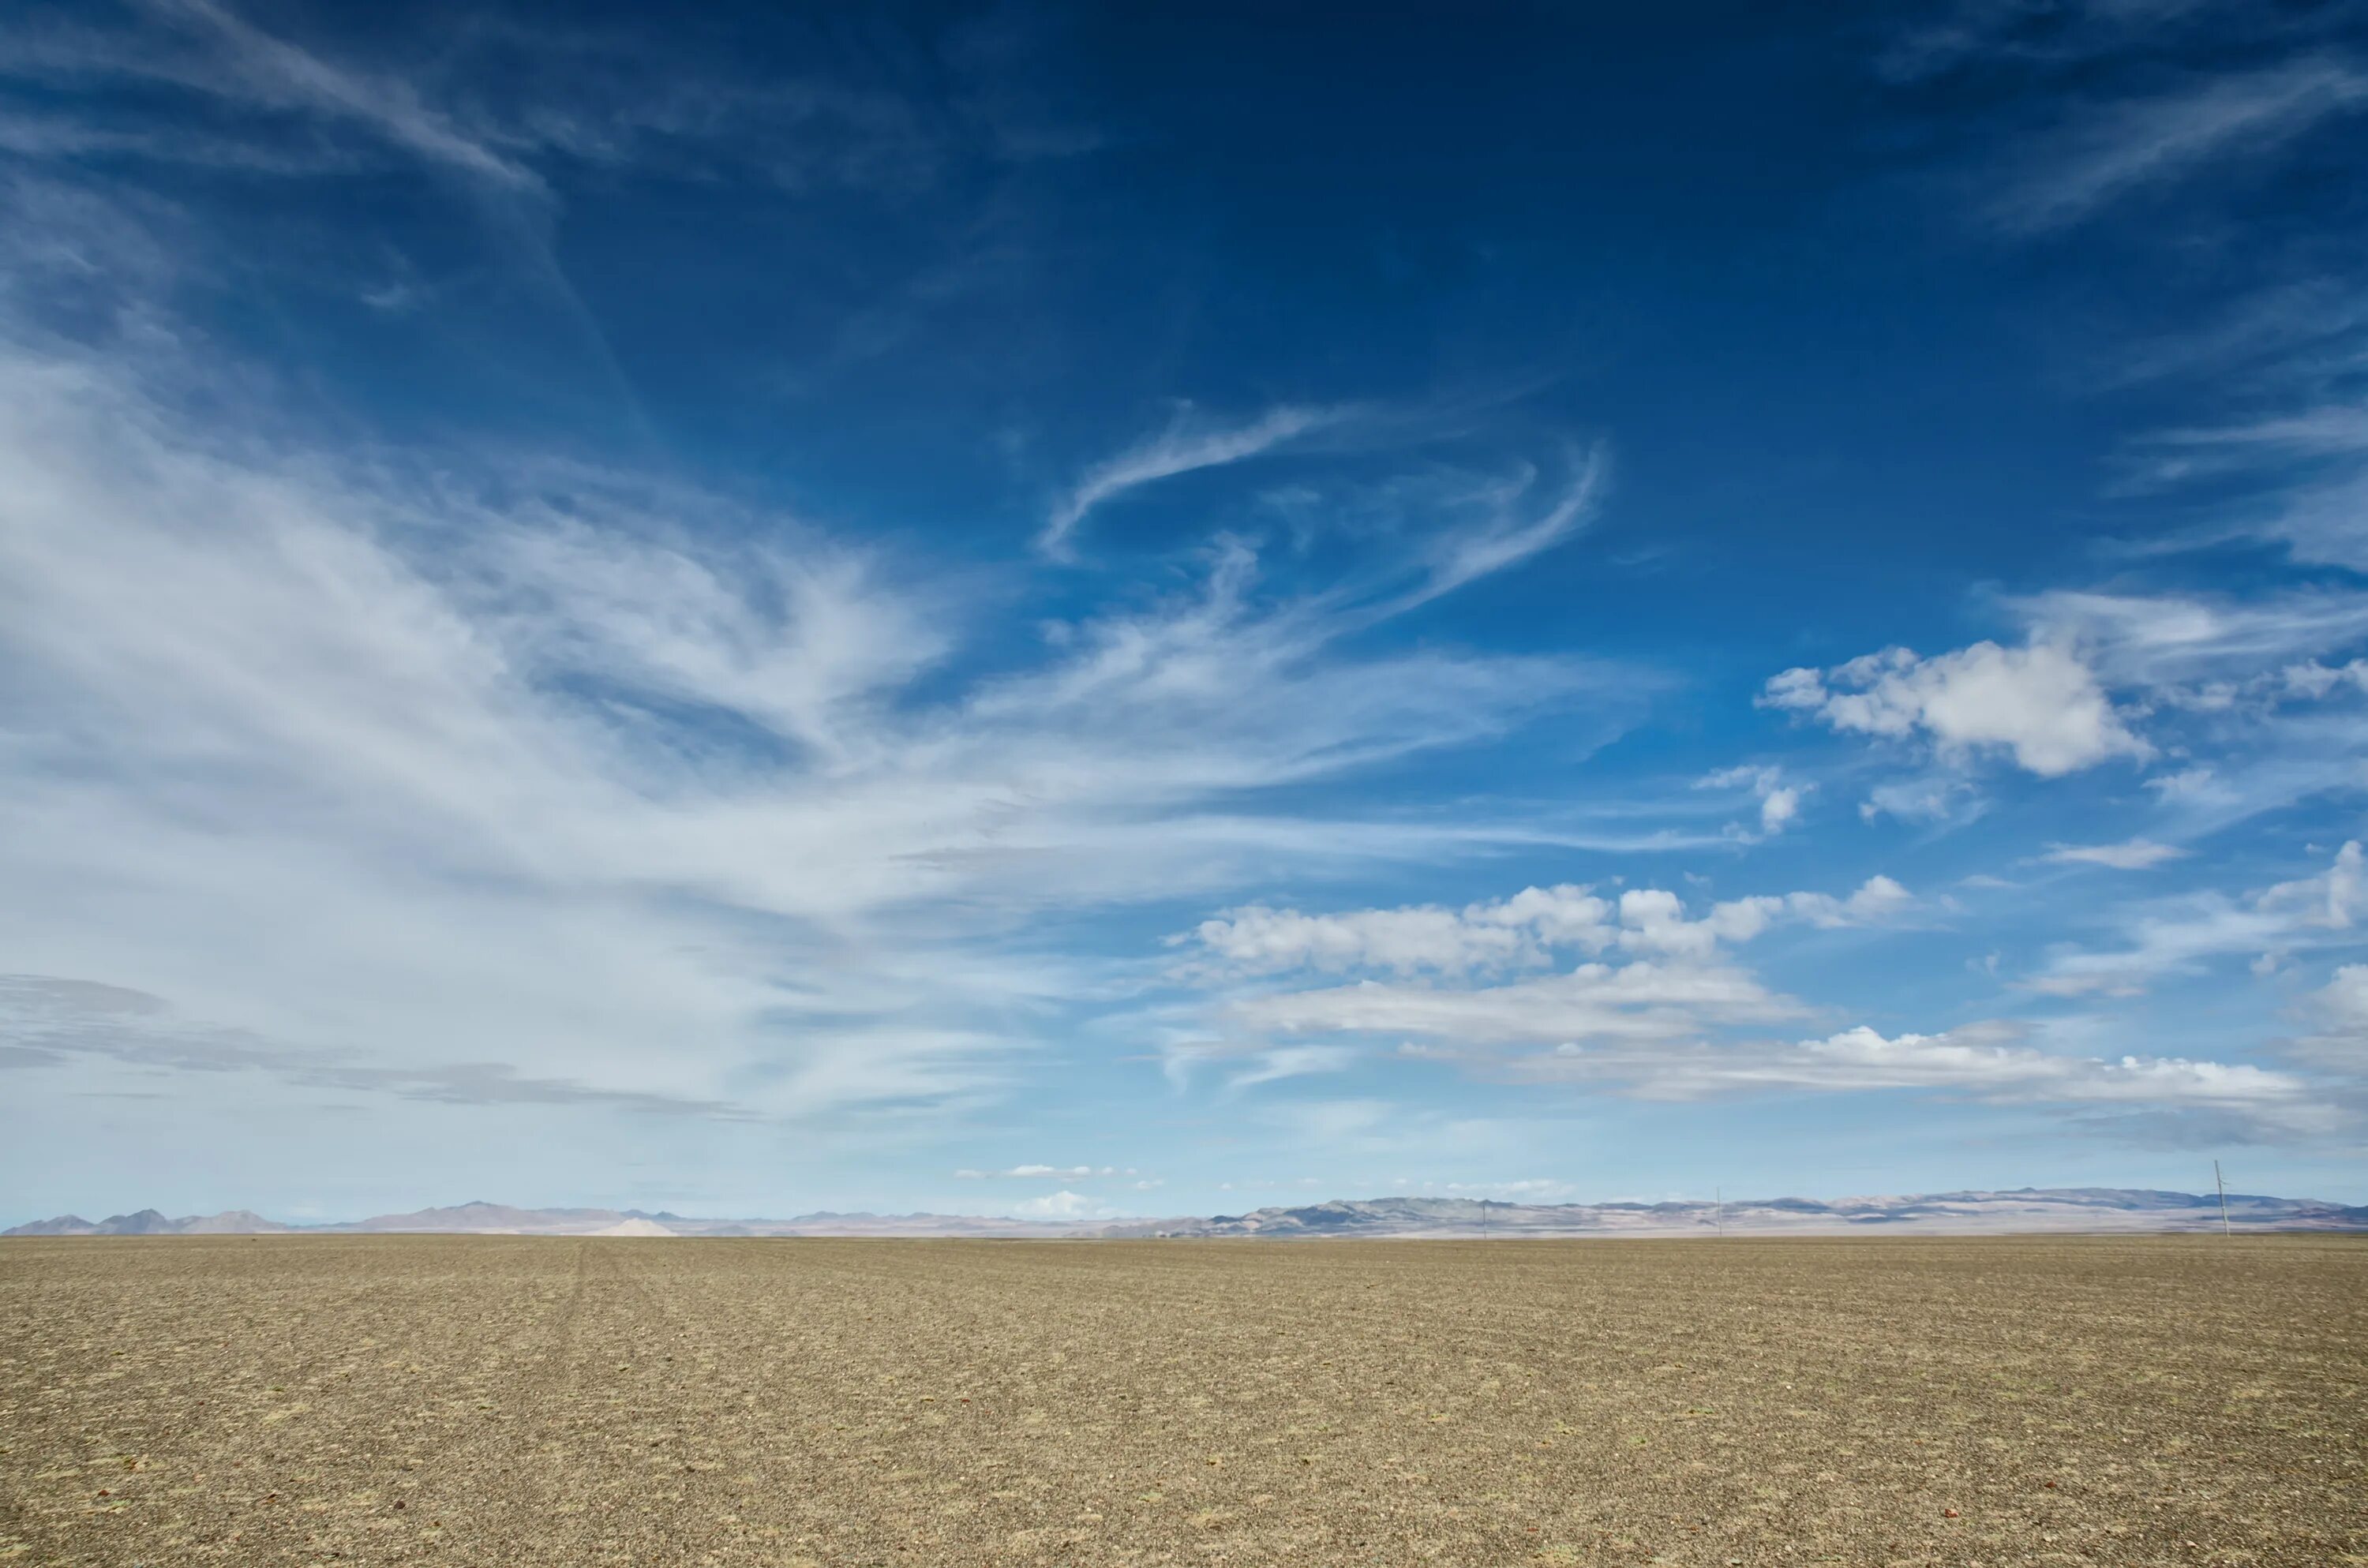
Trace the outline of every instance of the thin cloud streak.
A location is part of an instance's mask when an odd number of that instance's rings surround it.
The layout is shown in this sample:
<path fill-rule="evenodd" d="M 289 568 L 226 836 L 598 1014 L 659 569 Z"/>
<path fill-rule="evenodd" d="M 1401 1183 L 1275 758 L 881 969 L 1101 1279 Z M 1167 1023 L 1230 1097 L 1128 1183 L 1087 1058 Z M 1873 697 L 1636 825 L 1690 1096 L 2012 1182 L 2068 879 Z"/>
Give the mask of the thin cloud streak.
<path fill-rule="evenodd" d="M 2315 55 L 2246 74 L 2209 77 L 2180 92 L 2135 98 L 2089 109 L 2070 119 L 2032 156 L 2032 165 L 1991 204 L 1989 216 L 2003 229 L 2027 234 L 2070 226 L 2132 194 L 2180 180 L 2207 166 L 2270 154 L 2328 121 L 2368 107 L 2368 74 L 2342 57 Z"/>
<path fill-rule="evenodd" d="M 1057 559 L 1072 554 L 1071 540 L 1090 511 L 1133 489 L 1185 473 L 1227 465 L 1258 456 L 1310 431 L 1349 418 L 1349 410 L 1281 404 L 1245 425 L 1213 427 L 1194 424 L 1188 410 L 1162 432 L 1090 467 L 1053 508 L 1035 541 L 1039 551 Z"/>
<path fill-rule="evenodd" d="M 221 95 L 273 107 L 298 107 L 341 118 L 367 129 L 394 145 L 446 167 L 517 192 L 544 193 L 546 187 L 538 174 L 461 131 L 450 119 L 424 103 L 405 84 L 373 79 L 344 70 L 301 48 L 257 28 L 213 0 L 147 0 L 148 8 L 162 18 L 189 26 L 221 42 L 226 73 L 216 78 L 197 77 L 190 82 Z"/>

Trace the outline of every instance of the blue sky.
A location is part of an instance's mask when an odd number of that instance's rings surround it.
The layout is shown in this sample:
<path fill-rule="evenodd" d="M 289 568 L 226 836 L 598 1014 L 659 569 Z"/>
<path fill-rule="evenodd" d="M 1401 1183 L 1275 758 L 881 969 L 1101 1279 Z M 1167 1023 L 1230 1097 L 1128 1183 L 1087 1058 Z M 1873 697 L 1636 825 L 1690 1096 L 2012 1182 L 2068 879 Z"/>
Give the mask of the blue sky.
<path fill-rule="evenodd" d="M 1121 7 L 377 8 L 157 0 L 21 12 L 0 49 L 0 1185 L 10 1218 L 143 1206 L 336 1217 L 469 1198 L 748 1213 L 860 1208 L 1072 1216 L 1195 1212 L 1401 1190 L 1558 1199 L 2145 1184 L 2367 1199 L 2368 295 L 2367 31 L 2360 8 L 2155 0 L 1733 9 Z"/>

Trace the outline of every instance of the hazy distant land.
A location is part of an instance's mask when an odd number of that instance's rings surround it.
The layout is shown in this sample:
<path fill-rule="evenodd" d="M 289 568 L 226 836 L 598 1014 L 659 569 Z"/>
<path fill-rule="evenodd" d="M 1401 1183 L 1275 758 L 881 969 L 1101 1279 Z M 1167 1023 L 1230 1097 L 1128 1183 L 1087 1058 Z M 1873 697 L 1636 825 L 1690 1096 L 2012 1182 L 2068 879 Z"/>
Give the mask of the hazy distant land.
<path fill-rule="evenodd" d="M 521 1209 L 481 1200 L 339 1223 L 290 1225 L 244 1210 L 176 1219 L 151 1209 L 94 1221 L 70 1214 L 0 1231 L 6 1236 L 407 1233 L 689 1236 L 910 1236 L 1056 1239 L 1191 1237 L 1649 1236 L 1913 1232 L 1954 1233 L 2208 1231 L 2223 1222 L 2216 1195 L 2123 1188 L 2027 1188 L 1816 1199 L 1792 1197 L 1713 1202 L 1520 1204 L 1458 1198 L 1392 1197 L 1255 1210 L 1239 1215 L 1046 1222 L 989 1216 L 812 1212 L 783 1219 L 712 1219 L 659 1211 L 595 1208 Z M 2368 1231 L 2368 1206 L 2232 1192 L 2226 1199 L 2226 1221 L 2248 1231 Z"/>

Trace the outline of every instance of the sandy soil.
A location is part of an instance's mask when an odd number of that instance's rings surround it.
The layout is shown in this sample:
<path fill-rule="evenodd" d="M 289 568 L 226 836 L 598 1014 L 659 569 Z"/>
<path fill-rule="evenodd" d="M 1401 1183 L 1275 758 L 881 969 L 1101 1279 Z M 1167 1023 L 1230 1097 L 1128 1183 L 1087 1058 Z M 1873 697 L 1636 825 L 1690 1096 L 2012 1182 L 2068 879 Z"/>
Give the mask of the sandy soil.
<path fill-rule="evenodd" d="M 120 1565 L 232 1564 L 1647 1563 L 1708 1564 L 2338 1563 L 2368 1560 L 2368 1240 L 2305 1237 L 1331 1244 L 225 1237 L 0 1242 L 0 1562 Z"/>

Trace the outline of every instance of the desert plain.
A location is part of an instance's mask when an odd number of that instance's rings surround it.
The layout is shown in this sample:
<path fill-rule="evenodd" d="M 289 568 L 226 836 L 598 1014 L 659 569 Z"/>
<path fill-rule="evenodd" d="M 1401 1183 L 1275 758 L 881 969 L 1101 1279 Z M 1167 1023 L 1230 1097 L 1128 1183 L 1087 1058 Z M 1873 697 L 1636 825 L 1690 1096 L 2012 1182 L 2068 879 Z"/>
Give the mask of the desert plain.
<path fill-rule="evenodd" d="M 21 1240 L 0 1243 L 0 1562 L 154 1568 L 188 1563 L 701 1565 L 1366 1563 L 2330 1564 L 2368 1562 L 2368 1237 L 2164 1237 L 1355 1243 L 583 1239 L 414 1236 Z"/>

